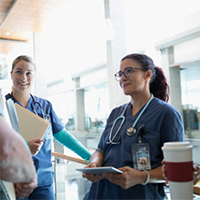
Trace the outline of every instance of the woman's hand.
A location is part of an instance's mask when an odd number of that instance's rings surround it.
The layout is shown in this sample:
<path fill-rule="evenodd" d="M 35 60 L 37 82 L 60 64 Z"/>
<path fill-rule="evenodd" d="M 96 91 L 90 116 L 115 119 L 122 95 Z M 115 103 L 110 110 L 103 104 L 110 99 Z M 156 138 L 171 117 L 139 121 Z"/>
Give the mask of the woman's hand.
<path fill-rule="evenodd" d="M 36 155 L 40 150 L 43 144 L 44 140 L 39 139 L 35 140 L 29 141 L 29 147 L 32 155 Z"/>
<path fill-rule="evenodd" d="M 166 172 L 165 165 L 165 161 L 163 159 L 162 164 L 162 175 L 165 180 L 165 185 L 168 185 L 168 182 Z"/>
<path fill-rule="evenodd" d="M 193 184 L 195 185 L 198 180 L 199 180 L 200 176 L 200 167 L 196 165 L 194 165 L 193 168 L 194 173 L 193 174 Z"/>
<path fill-rule="evenodd" d="M 168 184 L 166 172 L 165 167 L 165 162 L 166 161 L 162 160 L 162 175 L 165 180 L 166 180 L 165 184 L 167 185 Z"/>
<path fill-rule="evenodd" d="M 198 180 L 200 177 L 200 170 L 199 166 L 195 165 L 193 165 L 193 184 L 195 184 Z M 162 164 L 162 173 L 163 177 L 167 180 L 167 176 L 165 168 L 165 162 L 163 159 Z"/>
<path fill-rule="evenodd" d="M 34 182 L 28 183 L 16 183 L 14 184 L 16 196 L 17 198 L 22 199 L 28 196 L 30 195 L 28 194 L 31 194 L 35 188 L 37 188 L 38 181 L 37 180 L 37 175 L 35 175 L 35 177 L 33 181 Z"/>
<path fill-rule="evenodd" d="M 86 178 L 92 182 L 95 183 L 102 179 L 102 176 L 97 174 L 88 174 L 84 173 L 83 172 L 82 177 Z M 93 162 L 89 164 L 85 167 L 83 168 L 93 168 L 97 167 L 97 164 L 94 162 Z"/>
<path fill-rule="evenodd" d="M 106 178 L 107 179 L 111 182 L 117 185 L 118 185 L 124 189 L 127 189 L 137 184 L 141 184 L 145 182 L 147 177 L 147 176 L 146 172 L 136 170 L 130 167 L 123 167 L 118 169 L 124 172 L 122 173 L 124 174 L 103 173 L 102 178 Z"/>

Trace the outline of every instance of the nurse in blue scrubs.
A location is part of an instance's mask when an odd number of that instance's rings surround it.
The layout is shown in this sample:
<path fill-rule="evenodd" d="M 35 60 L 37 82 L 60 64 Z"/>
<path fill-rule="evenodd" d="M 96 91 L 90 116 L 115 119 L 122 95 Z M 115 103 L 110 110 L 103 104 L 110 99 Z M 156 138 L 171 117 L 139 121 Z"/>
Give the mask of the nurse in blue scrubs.
<path fill-rule="evenodd" d="M 161 200 L 165 199 L 164 186 L 165 181 L 162 175 L 162 168 L 161 163 L 163 159 L 163 154 L 161 148 L 165 142 L 174 141 L 182 141 L 184 138 L 184 133 L 183 124 L 181 116 L 176 109 L 167 103 L 169 97 L 168 93 L 169 89 L 166 79 L 161 69 L 155 66 L 152 59 L 146 55 L 142 54 L 131 54 L 126 56 L 121 60 L 120 71 L 115 74 L 115 77 L 119 83 L 125 95 L 129 95 L 132 99 L 128 103 L 120 106 L 113 109 L 107 120 L 107 124 L 98 145 L 98 147 L 91 157 L 91 163 L 85 167 L 91 167 L 112 166 L 121 170 L 124 174 L 116 174 L 106 173 L 99 175 L 87 174 L 83 173 L 83 176 L 92 182 L 91 187 L 85 195 L 84 200 L 115 199 L 132 199 Z"/>
<path fill-rule="evenodd" d="M 68 132 L 66 130 L 56 114 L 53 109 L 51 102 L 45 99 L 35 96 L 31 94 L 31 90 L 34 83 L 36 70 L 35 65 L 30 57 L 22 55 L 16 58 L 13 62 L 12 67 L 11 76 L 13 83 L 12 92 L 6 95 L 6 99 L 11 98 L 15 102 L 48 121 L 51 122 L 51 126 L 46 132 L 43 138 L 36 140 L 28 142 L 29 147 L 33 156 L 33 161 L 37 172 L 38 180 L 38 187 L 25 199 L 34 199 L 53 200 L 55 199 L 54 194 L 53 187 L 54 173 L 51 162 L 51 143 L 52 137 L 56 138 L 61 144 L 70 149 L 84 159 L 88 161 L 90 160 L 91 153 L 72 135 Z M 16 194 L 20 196 L 23 190 L 23 183 L 16 183 L 15 188 Z"/>

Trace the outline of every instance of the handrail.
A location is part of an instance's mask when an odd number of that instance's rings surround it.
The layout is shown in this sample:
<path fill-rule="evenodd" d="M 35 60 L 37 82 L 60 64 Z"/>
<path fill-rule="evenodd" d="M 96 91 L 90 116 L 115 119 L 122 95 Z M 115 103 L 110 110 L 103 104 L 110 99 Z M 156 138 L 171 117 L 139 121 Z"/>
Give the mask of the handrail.
<path fill-rule="evenodd" d="M 193 193 L 197 195 L 200 195 L 200 186 L 193 186 Z"/>
<path fill-rule="evenodd" d="M 63 159 L 70 161 L 76 162 L 81 164 L 85 164 L 85 165 L 89 164 L 89 162 L 82 159 L 69 156 L 66 155 L 61 153 L 56 152 L 52 152 L 52 156 Z M 193 193 L 197 195 L 200 195 L 200 188 L 199 184 L 200 182 L 200 178 L 196 185 L 193 186 Z"/>
<path fill-rule="evenodd" d="M 90 163 L 89 162 L 82 159 L 69 156 L 66 155 L 61 153 L 56 152 L 52 152 L 52 156 L 63 159 L 70 161 L 76 162 L 77 163 L 86 165 Z"/>

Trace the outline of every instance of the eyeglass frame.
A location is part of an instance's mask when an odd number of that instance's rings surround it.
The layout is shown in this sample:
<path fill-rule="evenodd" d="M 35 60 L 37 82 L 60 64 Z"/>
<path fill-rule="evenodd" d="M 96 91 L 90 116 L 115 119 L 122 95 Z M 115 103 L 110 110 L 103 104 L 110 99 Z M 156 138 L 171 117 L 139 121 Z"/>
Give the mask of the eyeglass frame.
<path fill-rule="evenodd" d="M 115 77 L 117 81 L 120 81 L 123 73 L 126 78 L 130 77 L 135 69 L 143 71 L 148 71 L 148 70 L 140 68 L 132 67 L 128 67 L 124 69 L 126 70 L 122 71 L 124 72 L 120 71 L 114 74 Z M 128 76 L 125 74 L 127 69 L 129 69 L 130 70 L 131 68 L 131 72 L 128 72 Z M 119 76 L 119 73 L 121 72 L 121 76 Z"/>

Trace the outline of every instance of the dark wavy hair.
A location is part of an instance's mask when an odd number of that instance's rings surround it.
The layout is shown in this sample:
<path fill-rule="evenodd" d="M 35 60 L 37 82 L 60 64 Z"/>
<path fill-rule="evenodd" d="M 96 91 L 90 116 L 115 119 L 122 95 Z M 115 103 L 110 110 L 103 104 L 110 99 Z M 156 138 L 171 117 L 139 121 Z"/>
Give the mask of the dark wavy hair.
<path fill-rule="evenodd" d="M 33 65 L 36 71 L 36 68 L 35 63 L 34 63 L 32 58 L 26 55 L 21 55 L 19 56 L 13 61 L 12 66 L 12 72 L 13 70 L 14 69 L 16 64 L 21 61 L 25 61 Z"/>
<path fill-rule="evenodd" d="M 156 67 L 154 64 L 153 60 L 148 56 L 144 54 L 143 54 L 133 53 L 135 54 L 130 54 L 124 57 L 121 61 L 125 60 L 126 59 L 131 59 L 135 60 L 140 63 L 141 67 L 146 71 L 150 70 L 152 71 L 152 75 L 150 83 L 150 92 L 156 97 L 166 102 L 168 102 L 169 98 L 169 86 L 167 83 L 166 78 L 164 74 L 162 69 L 160 67 Z"/>

